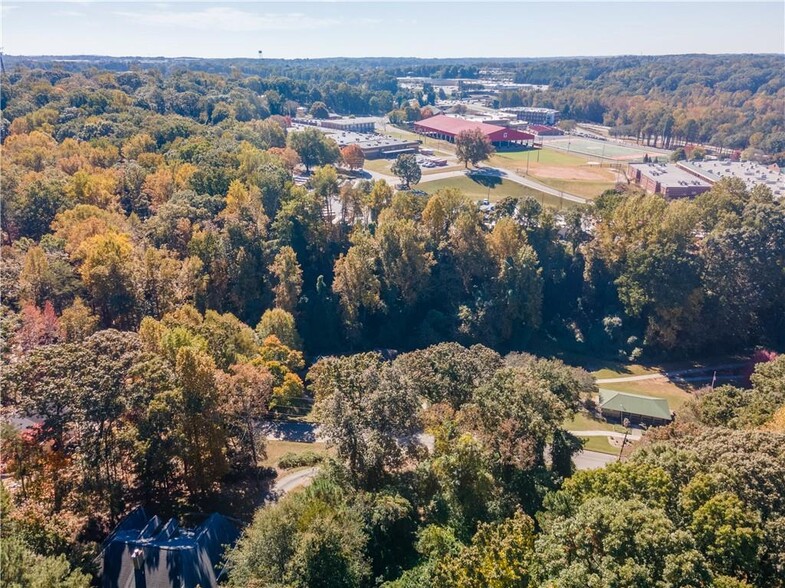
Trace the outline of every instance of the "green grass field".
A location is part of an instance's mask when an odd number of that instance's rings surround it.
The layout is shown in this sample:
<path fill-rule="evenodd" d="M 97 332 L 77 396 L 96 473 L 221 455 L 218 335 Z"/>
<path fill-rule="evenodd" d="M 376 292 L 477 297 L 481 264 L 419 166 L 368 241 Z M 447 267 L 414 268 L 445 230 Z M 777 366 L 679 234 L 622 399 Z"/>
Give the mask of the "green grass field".
<path fill-rule="evenodd" d="M 563 191 L 589 199 L 593 199 L 598 197 L 605 191 L 615 187 L 615 183 L 611 182 L 576 180 L 567 180 L 557 179 L 532 175 L 540 182 L 556 189 Z"/>
<path fill-rule="evenodd" d="M 372 171 L 379 173 L 387 174 L 391 174 L 390 167 L 394 160 L 381 158 L 379 159 L 365 160 L 363 167 L 364 169 Z"/>
<path fill-rule="evenodd" d="M 619 448 L 612 446 L 606 437 L 586 437 L 582 439 L 585 441 L 584 448 L 586 450 L 615 455 L 619 455 Z"/>
<path fill-rule="evenodd" d="M 587 157 L 545 147 L 541 149 L 530 149 L 522 151 L 500 152 L 496 153 L 490 160 L 490 164 L 499 167 L 505 167 L 510 168 L 511 164 L 516 169 L 524 168 L 527 160 L 532 164 L 536 163 L 569 167 L 584 165 L 590 160 Z"/>
<path fill-rule="evenodd" d="M 431 194 L 443 188 L 452 188 L 460 190 L 469 197 L 476 200 L 487 198 L 491 201 L 495 202 L 507 196 L 518 197 L 531 197 L 536 199 L 546 206 L 553 208 L 566 208 L 572 206 L 573 202 L 565 201 L 561 202 L 558 198 L 508 180 L 502 179 L 497 185 L 489 187 L 473 180 L 465 175 L 456 177 L 420 183 L 416 188 Z"/>
<path fill-rule="evenodd" d="M 610 423 L 592 418 L 587 412 L 578 412 L 570 419 L 564 421 L 563 426 L 566 430 L 573 431 L 604 430 L 619 432 L 624 432 L 624 428 L 620 425 Z"/>

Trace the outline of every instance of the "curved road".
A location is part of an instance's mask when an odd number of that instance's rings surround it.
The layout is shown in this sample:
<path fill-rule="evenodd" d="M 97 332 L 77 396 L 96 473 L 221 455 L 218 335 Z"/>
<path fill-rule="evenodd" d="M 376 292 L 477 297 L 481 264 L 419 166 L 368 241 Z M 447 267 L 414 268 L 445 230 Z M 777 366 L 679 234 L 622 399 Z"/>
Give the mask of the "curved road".
<path fill-rule="evenodd" d="M 319 467 L 311 467 L 288 474 L 276 480 L 275 484 L 273 485 L 272 492 L 274 496 L 281 496 L 299 487 L 309 484 L 318 472 Z"/>
<path fill-rule="evenodd" d="M 298 488 L 308 485 L 319 471 L 319 467 L 311 467 L 288 474 L 276 480 L 272 490 L 273 500 L 278 497 L 282 496 Z M 588 470 L 601 468 L 618 460 L 616 455 L 584 450 L 579 452 L 574 456 L 573 461 L 577 470 Z"/>
<path fill-rule="evenodd" d="M 307 486 L 320 470 L 316 467 L 312 467 L 295 472 L 282 477 L 276 480 L 272 490 L 273 496 L 278 497 L 282 496 L 300 487 Z M 577 470 L 588 470 L 601 468 L 618 460 L 617 456 L 598 452 L 583 450 L 578 453 L 574 456 L 573 461 Z"/>
<path fill-rule="evenodd" d="M 287 439 L 305 442 L 324 441 L 323 437 L 319 436 L 317 428 L 313 425 L 308 423 L 290 423 L 278 422 L 262 429 L 268 439 L 273 440 Z M 309 467 L 284 475 L 276 480 L 271 491 L 271 501 L 300 487 L 308 485 L 318 472 L 319 467 Z M 574 456 L 573 461 L 577 470 L 586 470 L 600 468 L 617 460 L 617 455 L 596 452 L 583 449 Z M 619 438 L 623 438 L 624 434 L 613 431 L 588 430 L 586 431 L 571 431 L 572 435 L 586 437 L 601 436 Z M 429 450 L 433 450 L 433 437 L 427 434 L 419 434 L 420 440 Z M 640 437 L 640 433 L 629 433 L 628 439 L 637 441 Z"/>
<path fill-rule="evenodd" d="M 610 454 L 584 450 L 576 454 L 573 459 L 576 469 L 580 471 L 585 470 L 598 469 L 603 467 L 618 460 L 618 456 Z"/>

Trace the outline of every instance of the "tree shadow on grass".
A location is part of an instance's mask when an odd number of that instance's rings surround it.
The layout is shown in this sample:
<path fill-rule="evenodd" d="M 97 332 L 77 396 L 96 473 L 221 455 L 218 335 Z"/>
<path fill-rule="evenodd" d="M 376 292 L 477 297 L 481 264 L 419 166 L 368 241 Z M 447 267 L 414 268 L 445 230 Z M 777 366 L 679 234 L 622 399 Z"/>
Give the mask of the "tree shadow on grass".
<path fill-rule="evenodd" d="M 270 495 L 275 479 L 275 471 L 270 468 L 257 468 L 253 470 L 228 474 L 221 485 L 220 491 L 211 495 L 200 502 L 199 506 L 206 512 L 216 512 L 245 521 L 250 521 L 255 511 L 262 506 Z"/>
<path fill-rule="evenodd" d="M 502 184 L 502 178 L 496 175 L 482 174 L 472 174 L 468 176 L 471 180 L 485 188 L 495 188 Z"/>

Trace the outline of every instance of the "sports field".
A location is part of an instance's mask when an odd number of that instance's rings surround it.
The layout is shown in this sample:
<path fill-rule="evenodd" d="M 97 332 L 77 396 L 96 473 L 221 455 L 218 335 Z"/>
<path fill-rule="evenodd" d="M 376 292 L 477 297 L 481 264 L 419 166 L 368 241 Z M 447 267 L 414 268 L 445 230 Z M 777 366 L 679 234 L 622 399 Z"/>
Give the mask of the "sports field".
<path fill-rule="evenodd" d="M 591 199 L 596 197 L 606 190 L 614 187 L 617 180 L 617 174 L 610 166 L 621 165 L 606 161 L 603 166 L 594 158 L 581 154 L 552 149 L 547 147 L 514 152 L 500 152 L 494 155 L 488 163 L 492 166 L 502 168 L 524 175 L 530 176 L 545 184 L 562 191 Z"/>
<path fill-rule="evenodd" d="M 645 147 L 636 148 L 620 145 L 607 141 L 594 140 L 580 137 L 563 137 L 563 138 L 548 140 L 545 144 L 549 146 L 568 151 L 596 157 L 602 157 L 622 161 L 627 161 L 641 159 L 647 154 L 651 157 L 666 157 L 657 150 L 651 150 L 647 151 Z"/>

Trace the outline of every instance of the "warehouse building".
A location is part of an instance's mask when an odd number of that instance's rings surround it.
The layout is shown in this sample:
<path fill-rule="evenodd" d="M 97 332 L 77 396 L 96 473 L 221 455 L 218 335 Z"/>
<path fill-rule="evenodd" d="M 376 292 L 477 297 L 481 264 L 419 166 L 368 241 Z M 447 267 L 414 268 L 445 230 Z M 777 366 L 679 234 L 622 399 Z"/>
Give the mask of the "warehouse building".
<path fill-rule="evenodd" d="M 628 169 L 628 177 L 647 192 L 653 194 L 659 194 L 667 198 L 693 197 L 707 191 L 711 188 L 711 184 L 674 164 L 643 163 L 641 164 L 629 164 Z"/>
<path fill-rule="evenodd" d="M 356 144 L 362 151 L 365 159 L 375 159 L 387 157 L 396 157 L 401 154 L 410 153 L 416 153 L 419 149 L 421 141 L 409 139 L 402 139 L 374 133 L 362 133 L 347 131 L 342 131 L 322 126 L 315 127 L 334 140 L 340 148 Z M 308 126 L 296 122 L 289 131 L 298 132 Z"/>
<path fill-rule="evenodd" d="M 502 111 L 515 114 L 519 120 L 525 121 L 531 124 L 537 124 L 553 126 L 559 122 L 560 118 L 560 112 L 554 109 L 534 107 L 511 107 L 507 108 L 503 108 Z"/>
<path fill-rule="evenodd" d="M 667 425 L 672 421 L 673 417 L 666 399 L 651 397 L 601 389 L 599 393 L 599 408 L 604 418 L 622 423 L 626 418 L 634 425 L 640 423 L 652 425 Z"/>
<path fill-rule="evenodd" d="M 496 125 L 461 119 L 443 115 L 438 115 L 414 123 L 415 132 L 433 138 L 454 142 L 456 137 L 463 131 L 479 129 L 491 142 L 496 147 L 509 147 L 531 145 L 534 140 L 534 135 L 521 131 Z"/>
<path fill-rule="evenodd" d="M 768 166 L 752 161 L 738 162 L 714 160 L 710 161 L 679 162 L 677 166 L 712 185 L 723 178 L 737 178 L 743 181 L 749 190 L 758 185 L 764 185 L 770 188 L 777 199 L 785 196 L 785 175 L 776 164 Z"/>
<path fill-rule="evenodd" d="M 384 135 L 339 131 L 332 132 L 331 130 L 326 130 L 327 134 L 342 148 L 349 145 L 357 145 L 363 152 L 365 159 L 375 159 L 387 157 L 396 157 L 401 154 L 418 152 L 420 141 L 400 139 Z"/>
<path fill-rule="evenodd" d="M 375 132 L 376 121 L 380 120 L 375 117 L 340 117 L 338 118 L 323 119 L 305 118 L 296 118 L 293 122 L 304 125 L 315 126 L 326 129 L 330 129 L 350 132 L 365 133 L 371 133 Z"/>

